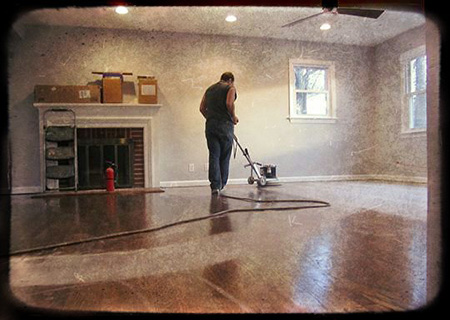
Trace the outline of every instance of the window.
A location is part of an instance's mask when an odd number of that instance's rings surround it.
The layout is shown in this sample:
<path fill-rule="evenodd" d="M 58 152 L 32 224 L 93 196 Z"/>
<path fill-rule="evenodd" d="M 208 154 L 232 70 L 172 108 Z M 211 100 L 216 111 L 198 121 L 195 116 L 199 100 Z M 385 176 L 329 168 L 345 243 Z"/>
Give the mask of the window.
<path fill-rule="evenodd" d="M 426 112 L 426 95 L 427 61 L 425 53 L 425 47 L 423 46 L 410 51 L 409 51 L 402 55 L 401 60 L 403 67 L 404 80 L 403 83 L 404 90 L 402 114 L 402 133 L 422 132 L 426 130 Z"/>
<path fill-rule="evenodd" d="M 334 77 L 334 66 L 333 62 L 302 60 L 290 60 L 290 68 L 289 72 L 290 80 L 290 105 L 289 120 L 321 120 L 327 122 L 335 120 Z"/>

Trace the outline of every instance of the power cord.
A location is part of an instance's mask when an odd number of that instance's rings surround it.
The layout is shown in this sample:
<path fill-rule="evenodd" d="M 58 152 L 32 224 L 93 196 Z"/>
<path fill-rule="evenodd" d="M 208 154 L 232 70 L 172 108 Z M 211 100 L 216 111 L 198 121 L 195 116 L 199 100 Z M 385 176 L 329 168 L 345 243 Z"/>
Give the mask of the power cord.
<path fill-rule="evenodd" d="M 10 253 L 9 256 L 14 256 L 33 253 L 81 244 L 86 243 L 115 238 L 139 234 L 141 233 L 154 232 L 176 226 L 212 218 L 223 216 L 231 213 L 242 212 L 254 212 L 273 211 L 296 210 L 325 207 L 329 207 L 330 203 L 318 200 L 283 199 L 279 200 L 261 200 L 249 198 L 233 196 L 222 194 L 219 196 L 221 197 L 250 202 L 265 203 L 312 203 L 313 205 L 292 206 L 280 207 L 254 208 L 243 208 L 229 209 L 198 217 L 185 220 L 178 221 L 160 226 L 156 227 L 137 230 L 127 231 L 81 240 L 64 242 L 57 244 L 37 247 L 30 249 L 18 250 Z"/>

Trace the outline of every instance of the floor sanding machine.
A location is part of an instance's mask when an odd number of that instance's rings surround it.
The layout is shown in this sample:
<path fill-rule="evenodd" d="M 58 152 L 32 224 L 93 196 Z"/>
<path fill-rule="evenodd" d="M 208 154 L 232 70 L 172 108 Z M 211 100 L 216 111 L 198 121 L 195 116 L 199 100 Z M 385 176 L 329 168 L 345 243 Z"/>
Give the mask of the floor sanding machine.
<path fill-rule="evenodd" d="M 271 164 L 267 165 L 264 165 L 258 162 L 253 161 L 250 156 L 247 148 L 243 148 L 238 141 L 237 137 L 234 134 L 234 140 L 236 144 L 235 152 L 234 153 L 234 158 L 236 155 L 237 146 L 241 150 L 248 163 L 248 164 L 243 167 L 251 167 L 250 175 L 247 181 L 250 184 L 254 184 L 255 180 L 257 182 L 258 186 L 262 187 L 272 185 L 280 185 L 278 179 L 276 175 L 276 166 Z"/>

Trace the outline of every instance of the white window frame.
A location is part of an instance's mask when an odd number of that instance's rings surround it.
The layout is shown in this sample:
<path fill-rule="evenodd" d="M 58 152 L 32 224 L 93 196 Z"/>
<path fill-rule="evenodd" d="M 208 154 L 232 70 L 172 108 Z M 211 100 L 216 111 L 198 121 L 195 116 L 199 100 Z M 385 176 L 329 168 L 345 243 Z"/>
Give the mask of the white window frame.
<path fill-rule="evenodd" d="M 336 101 L 335 78 L 335 66 L 333 61 L 327 61 L 303 59 L 289 59 L 289 116 L 287 117 L 291 122 L 312 123 L 335 123 L 337 119 L 336 116 Z M 322 68 L 327 70 L 327 97 L 328 107 L 327 105 L 328 114 L 323 116 L 317 115 L 300 115 L 296 114 L 296 98 L 295 77 L 294 67 L 296 66 L 313 67 Z"/>
<path fill-rule="evenodd" d="M 409 69 L 409 65 L 410 61 L 420 56 L 426 55 L 426 49 L 425 45 L 423 45 L 403 53 L 400 57 L 401 69 L 401 76 L 402 80 L 401 83 L 402 87 L 401 94 L 402 94 L 401 101 L 401 133 L 405 135 L 418 134 L 425 134 L 428 128 L 409 128 L 410 118 L 409 98 L 410 94 L 408 91 L 408 86 L 409 74 L 408 76 Z M 425 87 L 424 93 L 426 93 L 426 89 Z"/>

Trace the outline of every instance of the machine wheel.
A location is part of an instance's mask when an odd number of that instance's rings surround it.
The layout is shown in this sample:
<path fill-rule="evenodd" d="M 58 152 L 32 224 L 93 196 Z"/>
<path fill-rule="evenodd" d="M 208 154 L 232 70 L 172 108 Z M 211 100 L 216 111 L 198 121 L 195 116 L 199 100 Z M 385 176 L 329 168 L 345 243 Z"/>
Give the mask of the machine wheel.
<path fill-rule="evenodd" d="M 254 177 L 252 176 L 250 176 L 247 181 L 248 181 L 248 185 L 249 183 L 250 185 L 254 183 L 255 181 Z"/>
<path fill-rule="evenodd" d="M 267 183 L 266 177 L 265 176 L 261 176 L 261 177 L 257 182 L 260 187 L 264 187 Z"/>

